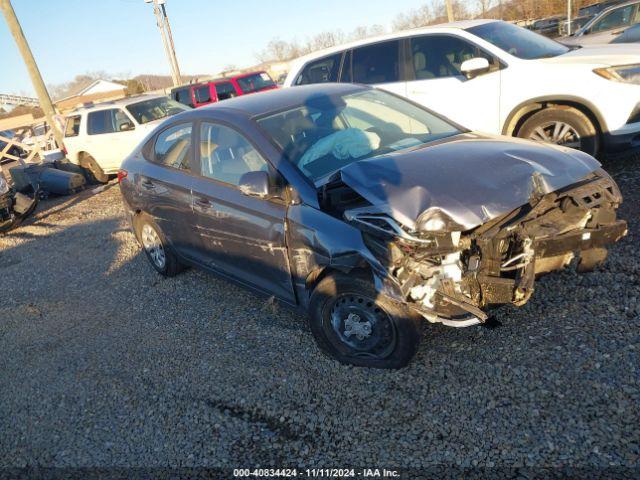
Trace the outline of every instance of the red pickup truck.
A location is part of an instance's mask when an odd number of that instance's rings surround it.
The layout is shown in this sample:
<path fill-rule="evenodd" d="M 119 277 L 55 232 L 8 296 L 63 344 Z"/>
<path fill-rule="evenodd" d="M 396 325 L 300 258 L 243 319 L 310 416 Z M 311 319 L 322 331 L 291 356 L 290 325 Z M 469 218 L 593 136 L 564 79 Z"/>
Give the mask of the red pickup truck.
<path fill-rule="evenodd" d="M 237 96 L 278 88 L 276 84 L 265 71 L 260 71 L 212 80 L 207 82 L 187 85 L 175 88 L 171 90 L 171 98 L 181 103 L 189 106 L 195 108 Z"/>

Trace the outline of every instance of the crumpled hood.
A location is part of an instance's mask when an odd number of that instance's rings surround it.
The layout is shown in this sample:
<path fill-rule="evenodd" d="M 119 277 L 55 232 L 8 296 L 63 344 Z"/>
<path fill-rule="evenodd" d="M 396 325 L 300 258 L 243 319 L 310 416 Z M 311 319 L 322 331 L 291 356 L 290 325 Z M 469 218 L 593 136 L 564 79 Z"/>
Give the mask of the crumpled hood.
<path fill-rule="evenodd" d="M 507 213 L 527 203 L 534 192 L 549 193 L 579 181 L 601 165 L 594 158 L 582 152 L 562 147 L 550 146 L 508 137 L 488 136 L 468 133 L 455 136 L 413 151 L 395 153 L 354 162 L 340 170 L 342 181 L 375 206 L 411 230 L 416 230 L 416 220 L 429 209 L 438 209 L 467 230 Z"/>

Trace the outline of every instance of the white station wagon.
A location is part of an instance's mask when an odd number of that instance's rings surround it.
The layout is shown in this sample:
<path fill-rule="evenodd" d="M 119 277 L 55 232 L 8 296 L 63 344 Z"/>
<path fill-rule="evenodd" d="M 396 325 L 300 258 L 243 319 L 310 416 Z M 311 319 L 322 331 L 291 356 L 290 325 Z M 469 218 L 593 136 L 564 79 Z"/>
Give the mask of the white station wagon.
<path fill-rule="evenodd" d="M 349 82 L 371 84 L 408 98 L 433 110 L 470 129 L 496 134 L 515 136 L 577 148 L 594 155 L 603 150 L 611 152 L 640 147 L 640 45 L 605 45 L 589 47 L 569 47 L 510 23 L 490 20 L 473 20 L 415 29 L 362 40 L 314 53 L 294 61 L 284 85 L 289 86 L 326 82 Z"/>
<path fill-rule="evenodd" d="M 109 174 L 116 174 L 122 162 L 133 149 L 165 118 L 190 108 L 172 100 L 165 96 L 143 95 L 114 101 L 84 106 L 67 115 L 64 140 L 67 158 L 72 162 L 83 167 L 93 176 L 93 180 L 103 183 L 107 181 Z"/>

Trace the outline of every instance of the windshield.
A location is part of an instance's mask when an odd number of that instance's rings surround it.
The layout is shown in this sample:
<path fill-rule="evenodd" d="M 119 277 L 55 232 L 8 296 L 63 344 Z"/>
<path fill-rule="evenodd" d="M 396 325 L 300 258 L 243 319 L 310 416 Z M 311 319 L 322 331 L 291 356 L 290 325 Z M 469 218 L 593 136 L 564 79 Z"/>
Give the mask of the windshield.
<path fill-rule="evenodd" d="M 276 86 L 275 82 L 272 80 L 266 72 L 262 72 L 242 77 L 236 79 L 243 93 L 250 93 L 265 89 L 266 88 L 272 88 Z"/>
<path fill-rule="evenodd" d="M 457 128 L 434 114 L 411 103 L 380 90 L 368 90 L 342 96 L 329 96 L 319 95 L 310 99 L 303 105 L 258 120 L 259 124 L 280 148 L 287 159 L 294 164 L 309 178 L 314 182 L 356 161 L 409 148 L 414 148 L 444 137 L 454 135 L 460 132 Z"/>
<path fill-rule="evenodd" d="M 190 109 L 189 107 L 165 97 L 160 97 L 147 100 L 137 103 L 129 105 L 126 108 L 139 124 L 143 124 L 177 114 Z"/>
<path fill-rule="evenodd" d="M 570 49 L 562 44 L 531 31 L 505 22 L 491 22 L 466 29 L 467 31 L 477 36 L 510 54 L 521 59 L 536 59 L 554 57 L 567 53 Z"/>

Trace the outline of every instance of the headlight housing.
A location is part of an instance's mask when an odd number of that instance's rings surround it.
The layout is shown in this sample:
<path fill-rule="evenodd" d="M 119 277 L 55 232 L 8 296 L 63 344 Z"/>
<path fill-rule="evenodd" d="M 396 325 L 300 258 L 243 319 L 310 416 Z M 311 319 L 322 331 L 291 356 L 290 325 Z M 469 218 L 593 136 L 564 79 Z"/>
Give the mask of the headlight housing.
<path fill-rule="evenodd" d="M 634 64 L 630 65 L 625 65 L 595 69 L 594 73 L 606 79 L 619 82 L 640 85 L 640 64 Z"/>
<path fill-rule="evenodd" d="M 0 195 L 2 195 L 6 194 L 9 190 L 9 186 L 7 182 L 1 173 L 0 174 Z"/>
<path fill-rule="evenodd" d="M 433 208 L 423 212 L 417 220 L 416 225 L 418 231 L 426 233 L 440 233 L 457 231 L 458 232 L 466 229 L 454 221 L 450 216 L 438 209 L 433 209 Z"/>

